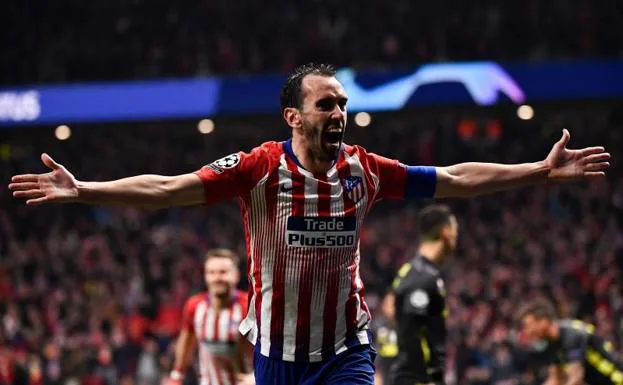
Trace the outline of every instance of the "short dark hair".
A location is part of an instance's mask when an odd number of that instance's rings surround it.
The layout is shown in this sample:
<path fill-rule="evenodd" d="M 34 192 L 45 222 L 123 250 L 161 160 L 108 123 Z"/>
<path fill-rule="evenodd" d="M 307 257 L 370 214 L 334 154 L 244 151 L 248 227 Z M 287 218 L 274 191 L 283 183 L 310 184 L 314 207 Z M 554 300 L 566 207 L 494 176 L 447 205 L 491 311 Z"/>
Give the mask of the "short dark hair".
<path fill-rule="evenodd" d="M 237 253 L 231 249 L 221 248 L 212 249 L 208 250 L 205 256 L 205 261 L 206 261 L 212 258 L 226 258 L 232 260 L 236 268 L 238 267 L 240 259 Z"/>
<path fill-rule="evenodd" d="M 332 77 L 336 75 L 336 70 L 332 65 L 326 64 L 308 63 L 295 68 L 289 75 L 280 92 L 280 103 L 282 112 L 289 107 L 300 108 L 302 104 L 303 99 L 301 90 L 304 77 L 311 74 Z"/>
<path fill-rule="evenodd" d="M 450 220 L 454 215 L 451 210 L 447 205 L 437 204 L 433 204 L 422 209 L 418 216 L 418 226 L 422 240 L 434 240 L 439 239 L 443 227 L 450 224 Z"/>
<path fill-rule="evenodd" d="M 515 315 L 515 319 L 514 320 L 517 325 L 521 327 L 521 322 L 526 316 L 531 315 L 540 320 L 542 319 L 553 320 L 558 316 L 555 309 L 551 302 L 543 298 L 538 298 L 529 301 L 520 306 Z"/>

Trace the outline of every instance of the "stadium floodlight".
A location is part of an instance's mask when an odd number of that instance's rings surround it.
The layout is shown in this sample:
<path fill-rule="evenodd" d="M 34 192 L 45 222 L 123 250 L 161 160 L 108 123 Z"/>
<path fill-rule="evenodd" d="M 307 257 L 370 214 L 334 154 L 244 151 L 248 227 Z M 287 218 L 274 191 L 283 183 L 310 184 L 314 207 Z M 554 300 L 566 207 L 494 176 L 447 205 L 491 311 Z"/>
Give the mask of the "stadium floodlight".
<path fill-rule="evenodd" d="M 63 141 L 69 139 L 71 136 L 71 128 L 66 125 L 61 125 L 55 128 L 55 136 L 58 140 L 62 140 Z"/>
<path fill-rule="evenodd" d="M 212 119 L 202 119 L 198 124 L 198 129 L 200 133 L 205 134 L 209 134 L 213 132 L 215 128 L 215 125 Z"/>
<path fill-rule="evenodd" d="M 365 112 L 360 112 L 355 115 L 355 116 L 354 120 L 357 125 L 361 127 L 366 127 L 370 125 L 372 120 L 371 116 L 369 113 Z"/>
<path fill-rule="evenodd" d="M 522 105 L 518 107 L 517 111 L 517 115 L 520 119 L 525 120 L 531 120 L 534 116 L 534 109 L 529 105 Z"/>

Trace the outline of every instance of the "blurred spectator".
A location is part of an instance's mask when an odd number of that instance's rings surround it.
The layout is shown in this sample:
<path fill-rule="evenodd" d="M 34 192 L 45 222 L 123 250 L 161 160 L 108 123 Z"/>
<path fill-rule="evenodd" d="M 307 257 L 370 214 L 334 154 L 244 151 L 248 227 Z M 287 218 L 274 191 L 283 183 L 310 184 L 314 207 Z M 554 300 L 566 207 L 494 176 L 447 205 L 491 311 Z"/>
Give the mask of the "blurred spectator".
<path fill-rule="evenodd" d="M 623 35 L 620 28 L 623 9 L 616 1 L 564 0 L 534 0 L 515 2 L 485 0 L 477 4 L 456 0 L 443 0 L 434 2 L 401 0 L 388 1 L 370 0 L 353 5 L 334 0 L 302 2 L 267 1 L 188 0 L 182 3 L 159 0 L 111 1 L 85 4 L 74 0 L 56 4 L 41 2 L 34 7 L 24 2 L 8 2 L 2 9 L 4 32 L 0 38 L 0 84 L 6 85 L 99 80 L 272 72 L 285 72 L 306 61 L 328 61 L 340 66 L 412 66 L 418 63 L 449 60 L 457 61 L 491 59 L 508 61 L 604 57 L 620 57 L 623 52 Z"/>
<path fill-rule="evenodd" d="M 520 382 L 516 375 L 517 370 L 509 347 L 504 344 L 499 344 L 494 347 L 491 365 L 491 383 L 495 385 L 516 385 Z"/>
<path fill-rule="evenodd" d="M 139 358 L 138 363 L 137 371 L 138 385 L 157 385 L 160 380 L 160 370 L 158 356 L 157 357 L 158 349 L 158 345 L 154 340 L 149 339 L 144 342 L 142 351 Z"/>

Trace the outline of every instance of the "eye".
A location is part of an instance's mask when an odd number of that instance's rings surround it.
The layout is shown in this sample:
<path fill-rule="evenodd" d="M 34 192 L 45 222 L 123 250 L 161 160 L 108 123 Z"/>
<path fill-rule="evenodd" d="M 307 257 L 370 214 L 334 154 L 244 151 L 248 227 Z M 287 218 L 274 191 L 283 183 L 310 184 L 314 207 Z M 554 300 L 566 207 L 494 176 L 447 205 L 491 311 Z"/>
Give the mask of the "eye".
<path fill-rule="evenodd" d="M 338 104 L 341 110 L 344 111 L 346 109 L 347 99 L 343 98 L 339 100 Z"/>
<path fill-rule="evenodd" d="M 316 104 L 319 109 L 325 111 L 331 110 L 333 107 L 333 101 L 330 99 L 326 98 L 318 101 Z"/>

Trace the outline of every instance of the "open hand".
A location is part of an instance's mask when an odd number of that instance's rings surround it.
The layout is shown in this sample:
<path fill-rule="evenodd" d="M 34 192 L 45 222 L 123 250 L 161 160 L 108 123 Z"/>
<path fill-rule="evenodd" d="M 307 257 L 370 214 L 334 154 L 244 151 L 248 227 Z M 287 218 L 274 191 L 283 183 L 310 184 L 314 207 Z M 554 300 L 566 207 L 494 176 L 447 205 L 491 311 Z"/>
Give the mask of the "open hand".
<path fill-rule="evenodd" d="M 552 148 L 544 162 L 550 169 L 549 179 L 563 181 L 579 180 L 588 178 L 601 177 L 605 176 L 605 170 L 609 168 L 610 153 L 605 152 L 604 147 L 591 147 L 575 150 L 571 150 L 566 148 L 570 138 L 569 130 L 564 129 L 562 137 Z"/>
<path fill-rule="evenodd" d="M 27 198 L 26 204 L 31 205 L 36 205 L 44 203 L 61 202 L 69 202 L 76 201 L 78 195 L 77 182 L 74 176 L 64 167 L 56 162 L 48 155 L 44 153 L 41 157 L 42 162 L 53 171 L 42 174 L 25 174 L 13 176 L 9 185 L 9 189 L 13 192 L 13 196 L 17 198 Z"/>

